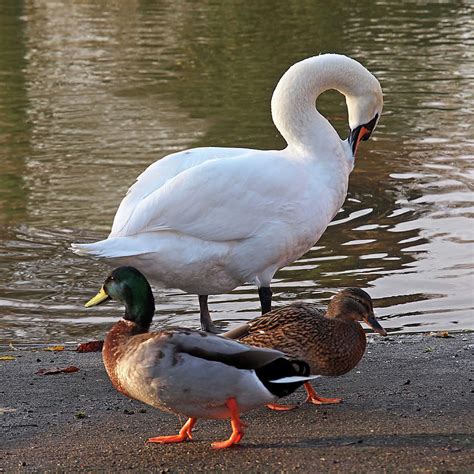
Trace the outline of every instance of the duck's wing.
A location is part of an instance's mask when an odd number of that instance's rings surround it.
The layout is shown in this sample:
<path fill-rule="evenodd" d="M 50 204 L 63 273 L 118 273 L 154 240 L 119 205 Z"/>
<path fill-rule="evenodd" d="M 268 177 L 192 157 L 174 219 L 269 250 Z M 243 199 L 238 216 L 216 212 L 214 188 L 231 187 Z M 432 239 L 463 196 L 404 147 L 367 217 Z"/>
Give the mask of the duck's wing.
<path fill-rule="evenodd" d="M 177 176 L 184 171 L 199 165 L 209 160 L 229 158 L 247 153 L 250 149 L 238 148 L 202 147 L 182 151 L 168 155 L 148 166 L 137 178 L 135 182 L 128 190 L 119 207 L 115 216 L 111 232 L 114 235 L 120 235 L 122 230 L 129 220 L 136 207 L 141 201 L 160 188 L 171 179 Z"/>
<path fill-rule="evenodd" d="M 316 305 L 308 303 L 294 303 L 287 306 L 277 309 L 258 317 L 231 330 L 221 335 L 230 339 L 239 340 L 253 334 L 263 334 L 267 332 L 278 331 L 285 331 L 286 327 L 301 323 L 306 320 L 313 320 L 324 315 L 324 311 L 318 308 Z"/>
<path fill-rule="evenodd" d="M 209 241 L 234 241 L 248 238 L 256 234 L 260 228 L 269 228 L 275 225 L 287 225 L 290 230 L 297 224 L 304 226 L 307 220 L 299 200 L 304 198 L 308 182 L 308 177 L 297 164 L 281 159 L 277 152 L 252 151 L 247 154 L 222 160 L 218 159 L 205 161 L 201 164 L 185 170 L 167 181 L 159 188 L 137 202 L 127 219 L 121 218 L 122 224 L 120 231 L 114 232 L 119 226 L 115 226 L 111 236 L 127 236 L 152 232 L 169 230 Z M 297 193 L 287 182 L 298 182 Z"/>
<path fill-rule="evenodd" d="M 184 371 L 188 370 L 192 376 L 201 377 L 206 374 L 199 373 L 203 367 L 221 367 L 216 370 L 225 373 L 235 374 L 235 370 L 262 370 L 266 375 L 271 367 L 286 366 L 291 363 L 283 352 L 272 349 L 252 347 L 242 343 L 207 333 L 183 328 L 177 328 L 156 333 L 139 334 L 130 340 L 120 362 L 126 373 L 126 379 L 133 379 L 135 371 L 145 371 L 143 376 L 153 378 L 160 377 L 163 371 L 171 371 L 176 374 L 179 370 Z M 278 374 L 273 370 L 272 375 Z M 284 358 L 284 362 L 279 361 Z"/>
<path fill-rule="evenodd" d="M 179 332 L 174 335 L 176 346 L 181 353 L 208 362 L 216 362 L 237 370 L 254 370 L 257 377 L 269 392 L 278 397 L 286 396 L 291 393 L 304 383 L 318 377 L 310 375 L 310 369 L 308 364 L 301 360 L 291 359 L 282 352 L 271 349 L 253 347 L 217 336 L 199 332 Z"/>
<path fill-rule="evenodd" d="M 218 336 L 199 331 L 193 331 L 185 329 L 177 329 L 169 333 L 169 343 L 173 345 L 177 354 L 182 353 L 201 359 L 208 361 L 219 362 L 238 369 L 256 370 L 286 355 L 278 350 L 257 348 Z"/>

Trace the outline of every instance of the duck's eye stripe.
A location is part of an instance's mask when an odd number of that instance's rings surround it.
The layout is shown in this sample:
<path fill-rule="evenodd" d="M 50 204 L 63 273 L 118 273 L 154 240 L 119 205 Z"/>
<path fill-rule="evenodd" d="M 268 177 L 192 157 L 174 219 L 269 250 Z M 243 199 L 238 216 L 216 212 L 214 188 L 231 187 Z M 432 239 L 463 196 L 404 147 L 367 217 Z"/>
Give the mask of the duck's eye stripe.
<path fill-rule="evenodd" d="M 359 299 L 356 299 L 356 301 L 360 304 L 369 312 L 371 311 L 371 307 L 370 306 L 367 302 L 367 301 Z"/>

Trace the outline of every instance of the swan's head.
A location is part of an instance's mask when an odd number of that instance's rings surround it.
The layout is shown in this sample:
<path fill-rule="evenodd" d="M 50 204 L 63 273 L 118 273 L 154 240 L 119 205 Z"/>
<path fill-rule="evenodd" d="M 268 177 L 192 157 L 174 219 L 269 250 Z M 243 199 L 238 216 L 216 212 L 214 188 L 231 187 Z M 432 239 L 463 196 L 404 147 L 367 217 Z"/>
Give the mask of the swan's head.
<path fill-rule="evenodd" d="M 317 142 L 325 140 L 339 140 L 338 135 L 326 120 L 321 119 L 320 114 L 315 114 L 314 106 L 318 96 L 327 90 L 334 89 L 342 93 L 346 98 L 350 130 L 349 143 L 353 154 L 356 153 L 360 141 L 368 139 L 375 127 L 381 115 L 383 103 L 382 89 L 377 79 L 365 67 L 355 60 L 343 55 L 330 53 L 312 57 L 301 61 L 290 67 L 280 80 L 274 92 L 272 99 L 272 115 L 276 126 L 290 145 L 305 145 L 312 149 L 321 145 Z"/>
<path fill-rule="evenodd" d="M 360 89 L 362 93 L 359 95 L 347 95 L 346 100 L 349 116 L 350 133 L 348 139 L 353 155 L 355 156 L 360 142 L 368 140 L 376 126 L 381 115 L 383 106 L 383 96 L 381 87 L 379 82 L 370 72 L 364 79 L 364 83 Z"/>

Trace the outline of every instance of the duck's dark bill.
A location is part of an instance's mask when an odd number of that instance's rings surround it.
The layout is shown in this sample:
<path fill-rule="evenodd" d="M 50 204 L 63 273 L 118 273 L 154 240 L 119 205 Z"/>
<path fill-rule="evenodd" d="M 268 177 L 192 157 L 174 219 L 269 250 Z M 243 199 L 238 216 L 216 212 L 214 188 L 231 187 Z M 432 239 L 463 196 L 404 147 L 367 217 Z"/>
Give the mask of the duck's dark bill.
<path fill-rule="evenodd" d="M 387 334 L 386 330 L 382 327 L 373 314 L 367 318 L 366 323 L 376 332 L 382 335 L 383 336 L 387 336 Z"/>
<path fill-rule="evenodd" d="M 85 307 L 91 307 L 99 304 L 104 302 L 110 298 L 110 297 L 105 291 L 103 287 L 102 287 L 98 293 L 85 304 Z"/>

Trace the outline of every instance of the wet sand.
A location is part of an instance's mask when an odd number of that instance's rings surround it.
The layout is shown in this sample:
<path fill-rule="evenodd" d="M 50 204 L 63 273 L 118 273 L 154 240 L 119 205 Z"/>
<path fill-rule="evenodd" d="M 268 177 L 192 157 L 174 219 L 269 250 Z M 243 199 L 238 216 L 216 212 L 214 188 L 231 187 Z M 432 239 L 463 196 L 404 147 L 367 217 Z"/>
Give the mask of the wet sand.
<path fill-rule="evenodd" d="M 192 442 L 172 445 L 154 445 L 145 443 L 148 437 L 176 433 L 184 420 L 123 397 L 113 389 L 104 371 L 100 353 L 80 354 L 70 350 L 55 353 L 24 347 L 14 351 L 7 347 L 0 349 L 0 356 L 14 356 L 15 360 L 0 360 L 0 472 L 50 471 L 57 472 L 85 471 L 196 472 L 202 471 L 251 472 L 391 472 L 474 471 L 474 358 L 474 333 L 455 333 L 454 337 L 440 338 L 427 335 L 392 336 L 387 338 L 371 336 L 366 354 L 358 367 L 344 377 L 319 379 L 314 385 L 322 396 L 343 396 L 343 404 L 322 406 L 306 405 L 291 412 L 272 412 L 264 408 L 242 415 L 248 426 L 240 446 L 217 452 L 209 447 L 212 441 L 226 439 L 230 433 L 229 422 L 201 420 L 197 424 Z M 37 370 L 76 365 L 80 371 L 53 375 L 36 375 Z M 291 402 L 304 400 L 304 394 L 301 390 L 286 399 Z"/>

